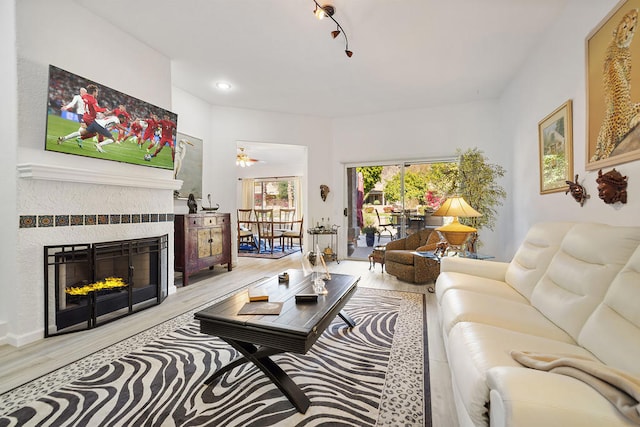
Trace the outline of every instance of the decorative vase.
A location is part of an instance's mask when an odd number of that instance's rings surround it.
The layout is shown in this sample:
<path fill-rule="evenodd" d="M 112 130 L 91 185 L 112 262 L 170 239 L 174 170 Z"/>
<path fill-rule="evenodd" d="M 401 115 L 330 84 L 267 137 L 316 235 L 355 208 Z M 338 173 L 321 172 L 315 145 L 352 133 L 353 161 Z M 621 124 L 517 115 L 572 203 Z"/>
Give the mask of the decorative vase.
<path fill-rule="evenodd" d="M 367 247 L 371 247 L 374 245 L 375 239 L 375 233 L 371 232 L 373 233 L 366 233 L 366 243 Z"/>

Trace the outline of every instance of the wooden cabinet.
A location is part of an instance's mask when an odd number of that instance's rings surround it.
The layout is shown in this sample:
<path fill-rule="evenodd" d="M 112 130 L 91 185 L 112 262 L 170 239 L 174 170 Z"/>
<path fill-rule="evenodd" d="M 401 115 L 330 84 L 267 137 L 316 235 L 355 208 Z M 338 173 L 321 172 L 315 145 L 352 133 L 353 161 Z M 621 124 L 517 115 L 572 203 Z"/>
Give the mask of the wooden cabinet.
<path fill-rule="evenodd" d="M 175 253 L 175 261 L 174 265 L 175 271 L 183 272 L 183 286 L 188 285 L 189 275 L 206 268 L 213 269 L 215 264 L 227 264 L 228 271 L 232 270 L 231 258 L 230 213 L 196 213 L 198 214 L 175 215 L 174 231 Z"/>

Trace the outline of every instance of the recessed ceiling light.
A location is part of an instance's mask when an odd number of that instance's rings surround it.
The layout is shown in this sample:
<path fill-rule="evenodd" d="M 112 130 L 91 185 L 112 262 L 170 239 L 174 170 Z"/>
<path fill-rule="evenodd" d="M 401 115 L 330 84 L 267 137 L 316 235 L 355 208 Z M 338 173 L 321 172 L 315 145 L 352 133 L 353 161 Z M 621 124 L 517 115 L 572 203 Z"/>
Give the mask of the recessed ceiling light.
<path fill-rule="evenodd" d="M 231 84 L 230 84 L 226 82 L 217 82 L 216 85 L 217 88 L 221 90 L 227 90 L 231 89 Z"/>

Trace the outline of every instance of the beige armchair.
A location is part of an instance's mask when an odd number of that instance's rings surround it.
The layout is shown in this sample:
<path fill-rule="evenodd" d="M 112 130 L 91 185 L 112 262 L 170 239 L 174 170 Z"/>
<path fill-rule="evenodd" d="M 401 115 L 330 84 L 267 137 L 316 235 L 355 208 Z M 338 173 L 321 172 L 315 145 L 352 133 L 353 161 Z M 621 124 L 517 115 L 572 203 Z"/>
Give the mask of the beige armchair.
<path fill-rule="evenodd" d="M 440 266 L 439 262 L 433 259 L 412 254 L 412 252 L 421 251 L 434 251 L 437 244 L 441 239 L 437 231 L 430 229 L 422 229 L 417 232 L 405 238 L 389 242 L 386 246 L 385 257 L 385 266 L 387 273 L 397 277 L 400 280 L 418 284 L 433 282 L 438 277 L 440 270 Z"/>

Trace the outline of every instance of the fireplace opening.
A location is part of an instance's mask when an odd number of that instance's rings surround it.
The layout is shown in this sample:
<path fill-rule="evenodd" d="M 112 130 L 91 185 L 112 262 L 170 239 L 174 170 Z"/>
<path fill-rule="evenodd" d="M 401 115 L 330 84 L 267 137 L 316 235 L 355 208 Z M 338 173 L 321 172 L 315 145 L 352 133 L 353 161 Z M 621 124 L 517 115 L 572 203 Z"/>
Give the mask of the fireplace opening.
<path fill-rule="evenodd" d="M 168 293 L 168 235 L 156 237 L 87 244 L 45 246 L 45 337 L 92 328 L 159 304 L 165 299 Z"/>

